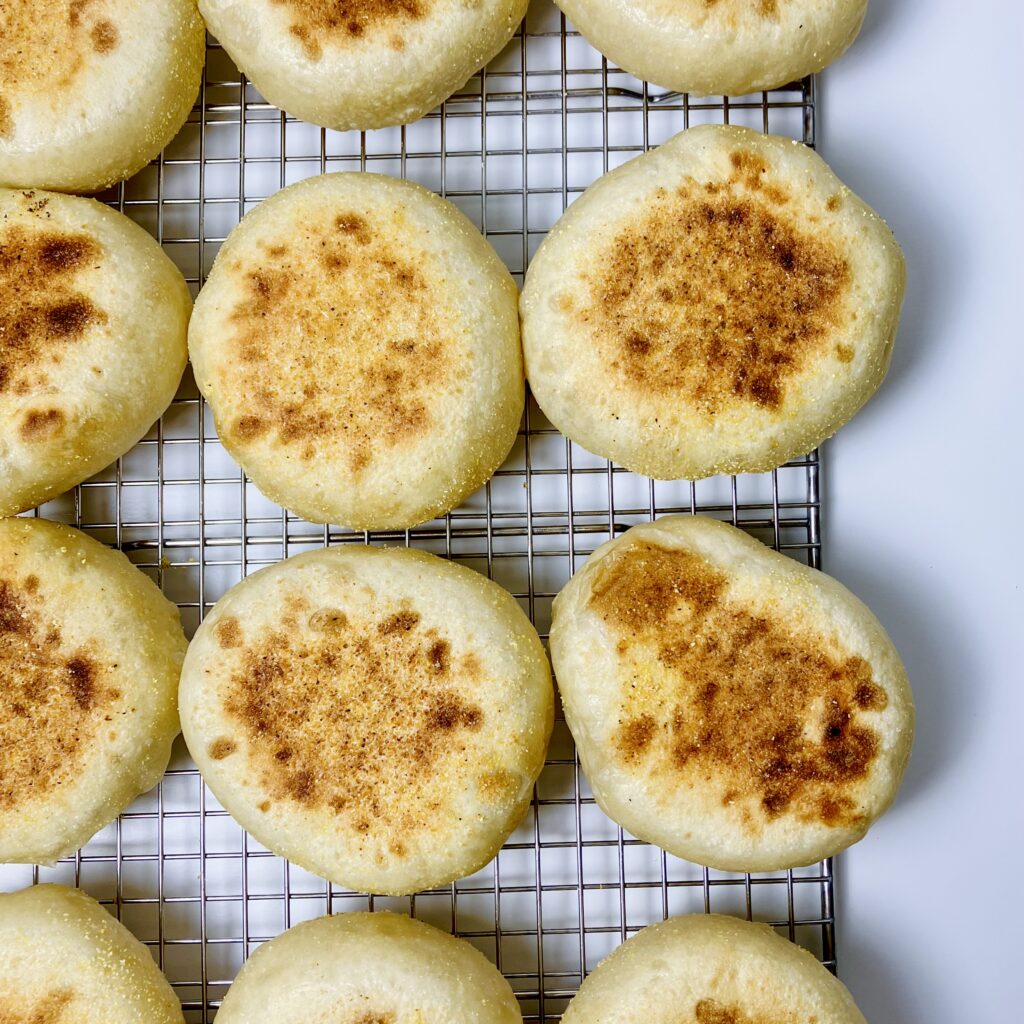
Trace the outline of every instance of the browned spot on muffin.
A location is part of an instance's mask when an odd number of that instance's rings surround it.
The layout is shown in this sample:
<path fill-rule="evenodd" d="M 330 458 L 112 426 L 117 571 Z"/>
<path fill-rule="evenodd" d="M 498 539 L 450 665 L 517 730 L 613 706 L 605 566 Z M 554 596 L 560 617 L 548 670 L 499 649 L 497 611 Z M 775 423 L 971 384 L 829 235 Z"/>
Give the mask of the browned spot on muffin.
<path fill-rule="evenodd" d="M 97 53 L 105 54 L 115 49 L 119 41 L 119 34 L 115 25 L 111 21 L 103 19 L 94 25 L 90 34 L 93 46 Z"/>
<path fill-rule="evenodd" d="M 723 803 L 755 801 L 769 820 L 785 813 L 834 825 L 853 825 L 862 819 L 854 796 L 879 753 L 879 736 L 865 713 L 884 709 L 889 699 L 874 679 L 870 665 L 860 656 L 833 654 L 826 639 L 767 614 L 756 614 L 729 599 L 727 577 L 696 554 L 640 541 L 614 551 L 600 563 L 589 604 L 617 633 L 623 691 L 621 723 L 614 737 L 619 756 L 626 767 L 662 778 L 664 785 L 716 787 Z"/>
<path fill-rule="evenodd" d="M 840 343 L 835 346 L 836 357 L 842 362 L 847 364 L 853 361 L 854 355 L 854 351 L 851 346 Z"/>
<path fill-rule="evenodd" d="M 209 746 L 208 753 L 211 759 L 217 761 L 225 759 L 237 750 L 237 744 L 229 738 L 225 737 L 221 737 L 214 740 Z"/>
<path fill-rule="evenodd" d="M 353 832 L 404 836 L 436 826 L 436 807 L 426 795 L 441 774 L 462 769 L 475 734 L 484 726 L 484 712 L 466 686 L 447 669 L 460 658 L 450 639 L 423 625 L 419 615 L 407 608 L 366 618 L 323 608 L 297 629 L 271 629 L 257 638 L 247 636 L 239 663 L 222 692 L 223 707 L 245 735 L 248 762 L 268 797 L 307 807 L 332 809 Z M 343 621 L 344 628 L 324 628 Z"/>
<path fill-rule="evenodd" d="M 651 198 L 644 216 L 621 230 L 611 243 L 594 254 L 593 269 L 585 274 L 590 296 L 575 317 L 606 357 L 613 376 L 645 396 L 655 395 L 691 403 L 710 417 L 728 406 L 749 405 L 775 411 L 783 407 L 788 381 L 817 357 L 846 317 L 850 272 L 846 259 L 827 237 L 808 234 L 783 215 L 788 194 L 771 180 L 770 168 L 754 153 L 740 148 L 730 154 L 731 178 L 721 185 L 711 182 L 698 191 L 694 182 L 673 193 L 663 190 Z"/>
<path fill-rule="evenodd" d="M 321 59 L 325 45 L 339 46 L 361 38 L 366 34 L 393 27 L 395 23 L 410 23 L 425 17 L 431 10 L 433 0 L 271 0 L 275 5 L 286 7 L 291 20 L 288 31 L 300 41 L 308 58 L 315 61 Z"/>
<path fill-rule="evenodd" d="M 236 648 L 242 644 L 242 633 L 240 624 L 237 618 L 233 616 L 225 616 L 218 621 L 215 628 L 215 636 L 219 645 L 225 649 Z"/>
<path fill-rule="evenodd" d="M 35 802 L 52 789 L 65 784 L 77 775 L 87 750 L 121 694 L 113 685 L 95 642 L 85 646 L 66 643 L 46 603 L 37 576 L 22 577 L 16 572 L 17 556 L 0 558 L 0 751 L 0 810 Z"/>
<path fill-rule="evenodd" d="M 267 433 L 270 428 L 270 424 L 259 416 L 249 415 L 244 415 L 235 420 L 230 430 L 238 438 L 245 441 L 255 440 Z"/>
<path fill-rule="evenodd" d="M 0 4 L 0 92 L 36 95 L 69 90 L 84 67 L 116 48 L 118 37 L 117 27 L 103 14 L 110 4 L 92 0 L 19 0 Z"/>
<path fill-rule="evenodd" d="M 361 1014 L 353 1020 L 353 1024 L 394 1024 L 395 1018 L 394 1014 L 390 1013 L 383 1013 L 371 1011 Z"/>
<path fill-rule="evenodd" d="M 637 718 L 627 720 L 620 729 L 617 740 L 618 749 L 623 759 L 629 762 L 636 760 L 649 744 L 657 728 L 657 724 L 652 716 L 644 714 Z"/>
<path fill-rule="evenodd" d="M 737 1005 L 727 1005 L 713 999 L 701 999 L 694 1008 L 695 1024 L 798 1024 L 796 1018 L 787 1013 L 758 1013 L 754 1017 Z M 815 1024 L 818 1018 L 802 1019 L 799 1024 Z"/>
<path fill-rule="evenodd" d="M 286 255 L 274 256 L 277 246 L 266 247 L 258 258 L 236 263 L 230 272 L 243 285 L 245 296 L 232 312 L 234 361 L 222 387 L 251 401 L 251 411 L 222 426 L 225 439 L 241 447 L 258 439 L 265 445 L 288 450 L 306 462 L 323 453 L 339 453 L 353 473 L 359 473 L 376 460 L 418 439 L 438 422 L 432 409 L 443 395 L 460 390 L 469 372 L 468 355 L 455 327 L 453 315 L 437 297 L 444 283 L 433 275 L 430 258 L 401 241 L 389 225 L 373 225 L 367 216 L 347 209 L 325 219 L 326 223 L 302 225 Z"/>
<path fill-rule="evenodd" d="M 270 801 L 264 800 L 258 806 L 259 810 L 264 813 L 268 812 L 271 808 L 272 805 Z"/>
<path fill-rule="evenodd" d="M 0 356 L 0 394 L 9 389 L 18 395 L 46 387 L 51 366 L 60 364 L 67 347 L 77 342 L 92 326 L 106 322 L 108 316 L 85 294 L 75 288 L 75 278 L 101 258 L 101 249 L 93 239 L 81 233 L 57 231 L 41 222 L 37 231 L 20 226 L 0 226 Z M 58 410 L 38 410 L 22 421 L 22 435 L 29 438 L 56 428 L 62 415 Z M 33 203 L 34 192 L 23 195 L 26 206 Z"/>
<path fill-rule="evenodd" d="M 74 994 L 71 989 L 61 988 L 25 1001 L 26 997 L 9 992 L 0 994 L 0 1024 L 61 1024 L 66 1018 L 65 1011 L 74 1000 Z"/>
<path fill-rule="evenodd" d="M 11 134 L 13 130 L 13 118 L 10 103 L 4 96 L 0 95 L 0 137 L 5 137 Z"/>
<path fill-rule="evenodd" d="M 511 800 L 517 793 L 519 789 L 519 779 L 512 773 L 503 769 L 484 772 L 480 777 L 478 784 L 480 794 L 486 799 L 494 803 Z"/>
<path fill-rule="evenodd" d="M 60 409 L 47 409 L 43 410 L 30 410 L 23 416 L 19 429 L 20 436 L 26 441 L 37 441 L 51 436 L 59 432 L 65 421 L 65 414 Z"/>
<path fill-rule="evenodd" d="M 827 201 L 826 206 L 831 213 L 839 210 L 842 204 L 841 199 L 839 195 L 831 195 Z"/>

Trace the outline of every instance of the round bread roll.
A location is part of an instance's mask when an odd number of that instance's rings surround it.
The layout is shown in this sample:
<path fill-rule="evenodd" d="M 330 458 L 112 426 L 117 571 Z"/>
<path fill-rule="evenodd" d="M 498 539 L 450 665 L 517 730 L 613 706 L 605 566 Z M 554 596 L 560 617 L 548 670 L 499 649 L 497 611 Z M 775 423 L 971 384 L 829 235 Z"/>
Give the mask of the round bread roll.
<path fill-rule="evenodd" d="M 0 189 L 0 517 L 18 513 L 59 495 L 109 465 L 141 439 L 173 399 L 187 360 L 187 324 L 192 302 L 184 278 L 150 235 L 123 215 L 95 201 L 51 193 Z"/>
<path fill-rule="evenodd" d="M 176 688 L 187 645 L 176 609 L 122 553 L 106 547 L 75 529 L 37 518 L 0 519 L 0 751 L 0 863 L 53 863 L 84 845 L 100 828 L 108 824 L 137 796 L 156 785 L 165 770 L 178 728 Z"/>
<path fill-rule="evenodd" d="M 525 402 L 515 283 L 505 267 L 473 224 L 450 203 L 412 183 L 366 173 L 339 173 L 310 179 L 277 193 L 245 217 L 226 242 L 197 301 L 189 332 L 189 347 L 198 384 L 212 407 L 220 439 L 264 494 L 312 522 L 339 522 L 357 529 L 407 528 L 449 511 L 488 480 L 513 445 Z"/>
<path fill-rule="evenodd" d="M 556 427 L 588 450 L 639 473 L 661 479 L 702 478 L 715 473 L 763 472 L 810 451 L 848 420 L 878 388 L 888 368 L 905 284 L 902 254 L 885 223 L 843 185 L 817 155 L 803 144 L 743 128 L 710 125 L 692 128 L 597 180 L 569 209 L 543 242 L 528 270 L 521 306 L 527 375 L 537 402 Z"/>
<path fill-rule="evenodd" d="M 696 914 L 674 918 L 645 928 L 617 948 L 586 978 L 562 1018 L 563 1024 L 762 1024 L 866 1024 L 846 987 L 806 950 L 782 938 L 768 926 L 723 916 Z"/>
<path fill-rule="evenodd" d="M 297 118 L 340 131 L 373 129 L 413 122 L 445 100 L 505 47 L 525 15 L 529 0 L 399 0 L 387 3 L 373 0 L 199 0 L 200 9 L 213 34 L 267 100 Z"/>
<path fill-rule="evenodd" d="M 233 588 L 207 616 L 191 644 L 181 679 L 180 702 L 184 737 L 207 785 L 230 814 L 269 849 L 336 883 L 360 891 L 405 895 L 471 874 L 490 861 L 523 816 L 542 767 L 553 720 L 553 687 L 545 652 L 533 627 L 509 592 L 474 571 L 420 551 L 357 546 L 310 551 L 258 572 Z"/>
<path fill-rule="evenodd" d="M 183 1024 L 182 1006 L 145 946 L 95 900 L 81 891 L 47 883 L 9 894 L 0 894 L 0 1023 L 11 1024 Z"/>
<path fill-rule="evenodd" d="M 858 841 L 893 800 L 910 753 L 915 715 L 904 667 L 882 627 L 866 607 L 834 579 L 771 550 L 734 527 L 702 517 L 672 516 L 635 527 L 598 549 L 554 601 L 550 648 L 567 720 L 597 802 L 611 819 L 638 837 L 690 861 L 729 871 L 768 871 L 813 863 Z"/>
<path fill-rule="evenodd" d="M 522 1024 L 521 1012 L 509 984 L 484 955 L 468 943 L 420 921 L 387 912 L 357 912 L 319 918 L 299 924 L 259 947 L 242 969 L 226 996 L 216 1018 L 222 1024 L 307 1024 L 314 1021 L 368 1024 L 416 1024 L 457 1022 L 461 1024 Z"/>
<path fill-rule="evenodd" d="M 558 5 L 592 45 L 624 69 L 639 78 L 674 91 L 705 95 L 716 94 L 739 95 L 782 86 L 823 69 L 843 54 L 859 34 L 869 0 L 555 0 Z"/>
<path fill-rule="evenodd" d="M 158 154 L 183 126 L 197 95 L 205 58 L 205 29 L 193 0 L 7 0 L 0 4 L 0 185 L 74 192 L 96 192 L 132 176 Z"/>

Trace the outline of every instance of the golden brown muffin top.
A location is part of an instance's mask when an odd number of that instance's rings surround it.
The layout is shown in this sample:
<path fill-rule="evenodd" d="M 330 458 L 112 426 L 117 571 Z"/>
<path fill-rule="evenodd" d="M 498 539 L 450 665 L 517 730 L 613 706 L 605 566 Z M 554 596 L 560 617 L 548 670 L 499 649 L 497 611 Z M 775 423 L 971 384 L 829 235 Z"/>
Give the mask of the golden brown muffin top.
<path fill-rule="evenodd" d="M 674 786 L 703 788 L 727 807 L 736 803 L 751 829 L 784 814 L 833 826 L 856 825 L 860 819 L 854 792 L 879 755 L 879 736 L 865 715 L 886 707 L 888 694 L 874 681 L 870 665 L 860 656 L 839 656 L 829 643 L 790 618 L 752 609 L 729 597 L 727 577 L 695 553 L 640 541 L 619 548 L 600 562 L 588 604 L 616 633 L 622 690 L 621 715 L 615 737 L 619 761 L 626 770 L 660 778 Z"/>
<path fill-rule="evenodd" d="M 588 294 L 572 316 L 601 352 L 615 379 L 640 395 L 677 396 L 712 415 L 738 405 L 778 410 L 784 403 L 788 380 L 824 355 L 849 363 L 853 351 L 831 339 L 849 318 L 850 269 L 844 256 L 826 232 L 810 233 L 786 212 L 793 197 L 784 185 L 774 181 L 769 165 L 756 153 L 741 147 L 730 153 L 731 173 L 727 180 L 699 183 L 691 179 L 673 191 L 661 188 L 638 219 L 619 230 L 613 241 L 593 254 L 592 269 L 585 274 Z M 565 295 L 566 311 L 572 311 L 573 301 Z"/>

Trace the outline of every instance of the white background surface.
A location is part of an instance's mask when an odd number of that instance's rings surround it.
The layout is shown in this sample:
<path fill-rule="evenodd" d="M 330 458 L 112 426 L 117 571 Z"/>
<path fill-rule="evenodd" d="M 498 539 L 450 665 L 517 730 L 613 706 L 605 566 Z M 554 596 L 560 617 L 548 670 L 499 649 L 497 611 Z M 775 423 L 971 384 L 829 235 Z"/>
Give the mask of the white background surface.
<path fill-rule="evenodd" d="M 1019 963 L 1024 792 L 1024 705 L 1020 638 L 1024 624 L 1017 514 L 1021 504 L 1021 385 L 1024 378 L 1024 323 L 1021 316 L 1024 167 L 1019 99 L 1024 89 L 1024 9 L 1014 0 L 873 0 L 863 34 L 849 54 L 823 77 L 820 150 L 842 178 L 885 216 L 907 251 L 908 295 L 891 374 L 879 396 L 825 449 L 824 566 L 866 600 L 886 624 L 906 660 L 919 709 L 917 742 L 903 789 L 891 813 L 838 865 L 839 969 L 871 1024 L 979 1024 L 1024 1021 L 1024 974 Z"/>

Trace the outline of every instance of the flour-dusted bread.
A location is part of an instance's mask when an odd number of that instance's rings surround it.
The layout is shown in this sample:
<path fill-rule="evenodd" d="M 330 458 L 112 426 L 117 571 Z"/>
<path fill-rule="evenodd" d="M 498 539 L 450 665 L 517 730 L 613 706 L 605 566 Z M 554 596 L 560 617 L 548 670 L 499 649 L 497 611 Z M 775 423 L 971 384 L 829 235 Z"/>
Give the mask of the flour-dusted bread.
<path fill-rule="evenodd" d="M 340 523 L 359 529 L 406 528 L 447 512 L 482 485 L 502 462 L 514 442 L 525 400 L 515 283 L 493 249 L 458 208 L 419 186 L 379 174 L 341 173 L 312 178 L 277 193 L 245 217 L 226 242 L 197 301 L 188 337 L 196 378 L 213 411 L 220 439 L 265 495 L 311 521 Z"/>
<path fill-rule="evenodd" d="M 768 470 L 808 452 L 844 424 L 876 390 L 887 372 L 904 289 L 903 254 L 883 221 L 843 185 L 819 157 L 800 143 L 738 127 L 700 126 L 685 132 L 597 180 L 568 210 L 541 245 L 529 268 L 521 303 L 527 376 L 539 405 L 557 428 L 588 450 L 645 475 L 665 479 Z"/>
<path fill-rule="evenodd" d="M 0 185 L 92 193 L 132 176 L 162 150 L 183 125 L 197 96 L 205 55 L 205 30 L 194 0 L 4 0 L 0 5 Z"/>
<path fill-rule="evenodd" d="M 345 0 L 200 0 L 199 6 L 213 34 L 268 101 L 300 119 L 337 130 L 365 130 L 409 123 L 427 113 L 466 83 L 469 78 L 502 50 L 524 17 L 529 0 Z"/>
<path fill-rule="evenodd" d="M 122 553 L 106 547 L 75 529 L 40 519 L 10 518 L 0 522 L 0 863 L 52 863 L 78 849 L 140 794 L 156 785 L 168 763 L 172 742 L 179 730 L 175 694 L 186 645 L 177 610 Z"/>
<path fill-rule="evenodd" d="M 183 1024 L 182 1006 L 145 946 L 95 900 L 80 890 L 48 884 L 0 895 L 0 1023 L 5 1024 L 174 1024 Z"/>
<path fill-rule="evenodd" d="M 47 501 L 99 471 L 130 449 L 147 431 L 172 400 L 187 360 L 187 324 L 192 302 L 184 278 L 150 235 L 123 215 L 93 200 L 44 192 L 0 189 L 0 516 L 9 516 Z"/>
<path fill-rule="evenodd" d="M 515 996 L 501 973 L 473 945 L 420 921 L 388 912 L 332 915 L 301 923 L 261 946 L 246 963 L 226 995 L 217 1017 L 220 1024 L 307 1024 L 314 1021 L 377 1024 L 521 1024 L 522 1019 Z"/>
<path fill-rule="evenodd" d="M 472 874 L 491 859 L 522 817 L 543 764 L 553 718 L 553 688 L 545 652 L 533 627 L 510 593 L 472 570 L 420 551 L 359 546 L 334 547 L 298 555 L 249 577 L 226 594 L 205 619 L 189 649 L 180 688 L 182 727 L 188 747 L 208 786 L 233 817 L 269 849 L 338 884 L 364 891 L 404 895 Z"/>
<path fill-rule="evenodd" d="M 672 516 L 635 527 L 598 549 L 555 599 L 550 646 L 567 720 L 596 800 L 608 816 L 633 834 L 690 861 L 726 870 L 767 871 L 812 863 L 855 843 L 893 800 L 911 749 L 914 712 L 905 670 L 885 631 L 867 608 L 834 579 L 771 550 L 735 527 L 702 517 Z"/>
<path fill-rule="evenodd" d="M 564 1024 L 770 1024 L 866 1024 L 846 987 L 807 951 L 781 937 L 769 927 L 719 915 L 694 915 L 678 917 L 645 928 L 622 944 L 587 977 L 562 1018 Z"/>
<path fill-rule="evenodd" d="M 668 89 L 700 95 L 718 94 L 739 95 L 782 86 L 821 70 L 842 55 L 857 37 L 869 0 L 555 0 L 591 44 L 624 69 L 638 77 Z"/>

